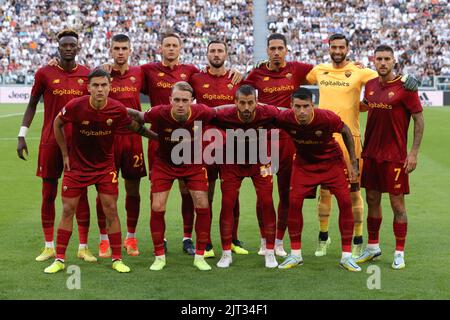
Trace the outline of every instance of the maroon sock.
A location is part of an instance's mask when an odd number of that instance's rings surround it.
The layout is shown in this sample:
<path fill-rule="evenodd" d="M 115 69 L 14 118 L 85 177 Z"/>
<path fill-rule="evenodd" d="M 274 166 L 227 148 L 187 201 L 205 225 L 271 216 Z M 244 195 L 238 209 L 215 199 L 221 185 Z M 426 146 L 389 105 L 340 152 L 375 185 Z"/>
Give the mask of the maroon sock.
<path fill-rule="evenodd" d="M 405 244 L 407 232 L 407 222 L 400 223 L 395 221 L 393 223 L 393 227 L 394 233 L 396 240 L 396 251 L 404 251 Z"/>
<path fill-rule="evenodd" d="M 197 216 L 195 224 L 196 238 L 196 254 L 203 255 L 207 243 L 210 235 L 210 208 L 195 208 Z"/>
<path fill-rule="evenodd" d="M 122 258 L 121 251 L 121 232 L 117 232 L 115 233 L 109 233 L 108 236 L 112 253 L 112 261 L 117 260 Z"/>
<path fill-rule="evenodd" d="M 150 225 L 150 229 L 154 247 L 154 252 L 156 256 L 165 255 L 164 246 L 165 221 L 164 219 L 165 211 L 158 212 L 151 209 Z"/>
<path fill-rule="evenodd" d="M 183 219 L 184 237 L 191 238 L 192 238 L 192 234 L 195 214 L 194 213 L 194 206 L 192 198 L 190 194 L 186 194 L 181 194 L 182 198 L 182 215 Z"/>
<path fill-rule="evenodd" d="M 374 217 L 368 216 L 367 219 L 368 239 L 368 244 L 378 244 L 379 242 L 379 232 L 382 221 L 382 217 Z"/>
<path fill-rule="evenodd" d="M 55 201 L 57 194 L 57 183 L 43 180 L 42 189 L 41 219 L 44 236 L 46 242 L 53 242 L 54 238 L 54 231 L 55 209 Z"/>
<path fill-rule="evenodd" d="M 140 211 L 140 196 L 131 196 L 127 195 L 126 198 L 125 202 L 125 206 L 127 214 L 127 231 L 130 233 L 135 233 L 138 220 Z"/>
<path fill-rule="evenodd" d="M 106 225 L 106 217 L 103 211 L 103 208 L 100 200 L 99 197 L 97 197 L 96 202 L 96 208 L 98 221 L 98 225 L 100 234 L 107 234 Z"/>
<path fill-rule="evenodd" d="M 238 229 L 240 213 L 240 208 L 239 201 L 238 198 L 233 209 L 234 221 L 232 232 L 232 239 L 234 240 L 238 240 Z"/>
<path fill-rule="evenodd" d="M 56 258 L 64 260 L 65 259 L 65 255 L 66 249 L 70 239 L 72 233 L 73 232 L 69 230 L 59 229 L 58 227 L 57 232 L 56 254 Z"/>
<path fill-rule="evenodd" d="M 90 223 L 90 210 L 87 195 L 87 188 L 81 195 L 78 206 L 76 212 L 76 218 L 78 226 L 79 238 L 79 244 L 87 244 L 88 240 L 88 235 Z"/>

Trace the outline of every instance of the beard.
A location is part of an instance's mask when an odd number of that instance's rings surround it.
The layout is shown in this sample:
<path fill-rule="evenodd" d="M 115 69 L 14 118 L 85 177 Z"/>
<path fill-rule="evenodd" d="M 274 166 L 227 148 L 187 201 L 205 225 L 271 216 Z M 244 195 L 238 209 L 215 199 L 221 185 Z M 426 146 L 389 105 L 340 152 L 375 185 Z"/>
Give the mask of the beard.
<path fill-rule="evenodd" d="M 210 65 L 215 68 L 220 68 L 224 65 L 225 61 L 216 61 L 213 60 L 209 61 Z"/>
<path fill-rule="evenodd" d="M 331 60 L 332 58 L 333 62 L 337 63 L 341 63 L 341 62 L 345 61 L 346 57 L 346 55 L 331 55 Z"/>

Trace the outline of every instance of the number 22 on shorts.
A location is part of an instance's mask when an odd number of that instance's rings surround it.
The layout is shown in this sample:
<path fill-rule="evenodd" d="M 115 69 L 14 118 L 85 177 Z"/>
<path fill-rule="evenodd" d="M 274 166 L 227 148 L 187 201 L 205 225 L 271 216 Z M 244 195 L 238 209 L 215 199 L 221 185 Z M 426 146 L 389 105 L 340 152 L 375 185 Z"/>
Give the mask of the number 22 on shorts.
<path fill-rule="evenodd" d="M 114 183 L 118 183 L 117 176 L 117 171 L 113 171 L 108 174 L 112 175 L 112 179 L 111 182 Z"/>

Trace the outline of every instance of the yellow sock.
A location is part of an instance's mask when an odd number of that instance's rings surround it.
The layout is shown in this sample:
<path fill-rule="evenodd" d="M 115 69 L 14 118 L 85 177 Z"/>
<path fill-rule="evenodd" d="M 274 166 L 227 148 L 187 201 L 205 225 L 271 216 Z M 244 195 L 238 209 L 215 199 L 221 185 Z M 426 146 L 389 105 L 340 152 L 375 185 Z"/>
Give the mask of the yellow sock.
<path fill-rule="evenodd" d="M 360 190 L 351 193 L 352 210 L 354 217 L 354 228 L 353 235 L 356 236 L 362 236 L 363 234 L 363 222 L 364 210 L 363 201 Z"/>
<path fill-rule="evenodd" d="M 319 201 L 317 206 L 319 222 L 320 224 L 320 232 L 328 232 L 329 226 L 329 218 L 331 210 L 331 194 L 329 190 L 323 189 L 321 187 Z"/>

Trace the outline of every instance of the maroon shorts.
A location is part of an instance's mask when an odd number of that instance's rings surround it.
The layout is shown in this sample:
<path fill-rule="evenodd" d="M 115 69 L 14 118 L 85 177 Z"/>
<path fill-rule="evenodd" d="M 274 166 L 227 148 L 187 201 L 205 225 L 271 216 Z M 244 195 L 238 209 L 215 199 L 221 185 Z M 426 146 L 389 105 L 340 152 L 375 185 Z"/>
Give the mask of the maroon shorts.
<path fill-rule="evenodd" d="M 142 140 L 141 136 L 136 134 L 128 134 L 126 135 L 116 135 L 114 145 L 114 154 L 116 169 L 118 172 L 121 171 L 123 178 L 133 180 L 137 180 L 147 175 L 146 170 L 145 163 L 143 155 Z"/>
<path fill-rule="evenodd" d="M 38 163 L 36 175 L 42 178 L 47 179 L 56 179 L 60 178 L 63 170 L 63 164 L 62 155 L 59 146 L 56 144 L 40 144 L 39 147 Z"/>
<path fill-rule="evenodd" d="M 208 181 L 213 182 L 214 182 L 218 179 L 220 170 L 219 165 L 215 164 L 210 164 L 212 165 L 205 165 L 206 169 L 207 169 Z"/>
<path fill-rule="evenodd" d="M 404 163 L 388 162 L 384 161 L 379 163 L 376 159 L 365 158 L 363 164 L 362 177 L 361 182 L 362 186 L 368 190 L 372 190 L 396 195 L 405 194 L 409 194 L 409 178 L 403 167 Z"/>
<path fill-rule="evenodd" d="M 169 191 L 171 188 L 174 180 L 178 179 L 184 181 L 188 189 L 188 190 L 199 191 L 208 191 L 208 180 L 207 169 L 201 165 L 180 166 L 180 167 L 170 165 L 157 157 L 156 157 L 153 164 L 153 168 L 151 170 L 151 192 L 153 193 Z"/>
<path fill-rule="evenodd" d="M 335 193 L 337 190 L 348 189 L 349 187 L 349 182 L 345 175 L 346 165 L 343 160 L 335 160 L 317 164 L 299 165 L 294 161 L 291 178 L 291 184 L 290 191 L 300 195 L 305 198 L 315 198 L 317 186 L 321 185 L 330 190 L 331 193 Z"/>
<path fill-rule="evenodd" d="M 247 177 L 251 178 L 256 179 L 258 185 L 266 185 L 272 187 L 273 180 L 272 169 L 270 165 L 254 164 L 247 165 L 239 164 L 229 164 L 225 165 L 220 165 L 220 176 L 222 187 L 225 185 L 230 188 L 239 188 L 243 179 Z"/>
<path fill-rule="evenodd" d="M 276 169 L 277 175 L 282 174 L 286 172 L 290 177 L 290 172 L 292 168 L 292 164 L 293 158 L 296 152 L 295 146 L 292 140 L 289 136 L 286 136 L 286 133 L 282 130 L 280 130 L 280 140 L 274 143 L 274 147 L 271 151 L 271 158 L 278 154 L 279 163 L 278 168 L 275 168 L 275 162 L 273 167 L 274 173 Z"/>
<path fill-rule="evenodd" d="M 84 176 L 72 173 L 73 172 L 65 172 L 62 182 L 62 187 L 61 196 L 63 197 L 72 198 L 80 196 L 83 190 L 87 187 L 91 185 L 95 185 L 98 193 L 102 193 L 106 194 L 117 195 L 118 193 L 118 186 L 117 171 L 111 171 L 111 172 L 104 174 L 89 176 Z"/>
<path fill-rule="evenodd" d="M 159 141 L 157 140 L 152 139 L 148 141 L 148 162 L 149 172 L 151 172 L 156 158 L 156 154 L 159 147 Z M 151 177 L 149 174 L 149 179 L 151 179 Z"/>

